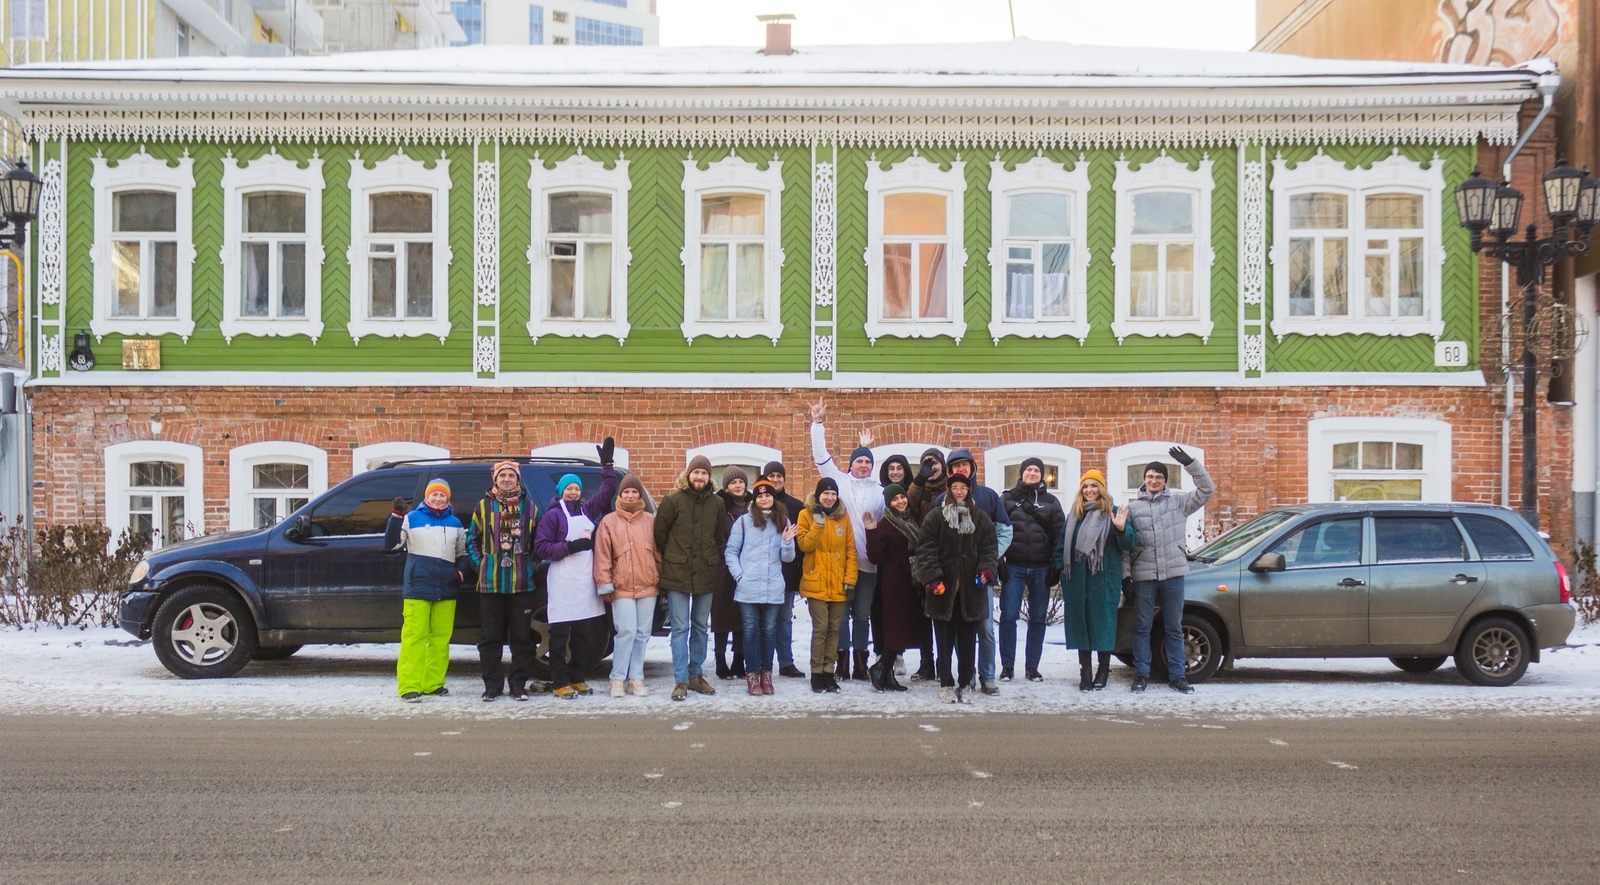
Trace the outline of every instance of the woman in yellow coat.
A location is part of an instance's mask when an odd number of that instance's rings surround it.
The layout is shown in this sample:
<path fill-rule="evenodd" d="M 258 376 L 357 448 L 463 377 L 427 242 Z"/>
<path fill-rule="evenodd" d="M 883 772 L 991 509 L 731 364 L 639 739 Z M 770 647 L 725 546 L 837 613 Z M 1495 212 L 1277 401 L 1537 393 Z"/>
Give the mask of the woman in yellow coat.
<path fill-rule="evenodd" d="M 841 620 L 852 597 L 857 577 L 857 560 L 851 521 L 839 498 L 838 486 L 832 478 L 825 477 L 819 481 L 798 519 L 797 544 L 806 557 L 799 593 L 806 598 L 813 626 L 811 649 L 811 679 L 813 692 L 838 692 L 841 688 L 833 675 Z"/>

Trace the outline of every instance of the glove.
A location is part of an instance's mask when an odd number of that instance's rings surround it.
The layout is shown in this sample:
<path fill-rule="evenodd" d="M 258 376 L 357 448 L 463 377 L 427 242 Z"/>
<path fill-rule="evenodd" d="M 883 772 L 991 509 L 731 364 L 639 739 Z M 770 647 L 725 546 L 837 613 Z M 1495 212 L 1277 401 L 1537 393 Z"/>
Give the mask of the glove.
<path fill-rule="evenodd" d="M 920 465 L 918 473 L 912 479 L 913 484 L 920 486 L 925 486 L 931 477 L 931 472 L 928 464 L 925 462 Z"/>
<path fill-rule="evenodd" d="M 1169 449 L 1169 454 L 1181 465 L 1185 467 L 1194 463 L 1194 458 L 1190 456 L 1180 447 L 1175 446 Z"/>
<path fill-rule="evenodd" d="M 847 597 L 847 601 L 853 601 L 853 597 L 855 586 L 856 585 L 847 583 L 842 586 Z"/>
<path fill-rule="evenodd" d="M 942 581 L 933 581 L 925 584 L 924 590 L 928 593 L 934 595 L 943 595 L 947 589 Z"/>
<path fill-rule="evenodd" d="M 1052 587 L 1057 585 L 1061 581 L 1062 575 L 1061 570 L 1053 567 L 1047 570 L 1047 587 Z"/>
<path fill-rule="evenodd" d="M 607 466 L 613 465 L 614 461 L 615 442 L 613 437 L 607 436 L 597 448 L 600 464 Z"/>
<path fill-rule="evenodd" d="M 401 497 L 395 497 L 392 503 L 392 515 L 404 517 L 406 508 L 406 500 Z"/>
<path fill-rule="evenodd" d="M 567 551 L 569 555 L 584 551 L 591 551 L 594 547 L 594 541 L 590 538 L 582 538 L 567 541 Z"/>
<path fill-rule="evenodd" d="M 979 572 L 977 576 L 978 581 L 981 586 L 994 586 L 997 582 L 997 577 L 994 570 L 986 569 Z"/>

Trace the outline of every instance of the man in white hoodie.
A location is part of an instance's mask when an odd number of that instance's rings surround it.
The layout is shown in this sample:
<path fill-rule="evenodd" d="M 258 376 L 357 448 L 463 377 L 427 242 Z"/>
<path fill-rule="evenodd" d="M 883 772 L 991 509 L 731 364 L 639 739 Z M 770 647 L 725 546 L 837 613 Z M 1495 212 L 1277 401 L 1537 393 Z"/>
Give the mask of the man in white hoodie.
<path fill-rule="evenodd" d="M 810 432 L 814 461 L 822 477 L 832 477 L 838 486 L 840 497 L 850 518 L 856 547 L 858 575 L 853 598 L 840 631 L 840 645 L 853 647 L 856 679 L 868 680 L 867 661 L 869 650 L 869 619 L 877 581 L 877 567 L 867 558 L 866 531 L 869 523 L 874 524 L 883 517 L 885 501 L 874 471 L 874 458 L 870 449 L 872 435 L 862 430 L 859 447 L 851 453 L 848 470 L 842 470 L 833 459 L 826 444 L 825 405 L 821 400 L 810 407 L 811 419 Z M 850 648 L 840 647 L 835 679 L 850 679 Z"/>

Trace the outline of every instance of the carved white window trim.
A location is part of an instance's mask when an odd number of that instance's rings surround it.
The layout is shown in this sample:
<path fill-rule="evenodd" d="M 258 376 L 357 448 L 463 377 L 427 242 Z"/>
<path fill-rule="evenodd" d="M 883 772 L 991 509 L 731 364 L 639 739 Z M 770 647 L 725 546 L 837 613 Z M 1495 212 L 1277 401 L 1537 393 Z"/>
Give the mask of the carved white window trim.
<path fill-rule="evenodd" d="M 696 336 L 731 338 L 768 337 L 775 346 L 783 331 L 781 312 L 781 270 L 785 257 L 781 244 L 781 221 L 782 163 L 774 158 L 765 171 L 733 154 L 701 171 L 696 160 L 684 161 L 685 223 L 685 245 L 680 255 L 685 274 L 684 315 L 681 330 L 691 345 Z M 701 287 L 702 197 L 731 193 L 763 196 L 764 216 L 763 320 L 698 320 Z"/>
<path fill-rule="evenodd" d="M 193 243 L 193 159 L 185 155 L 173 165 L 151 156 L 141 148 L 140 152 L 112 165 L 102 156 L 94 156 L 91 183 L 94 194 L 94 240 L 89 253 L 94 266 L 94 316 L 89 327 L 98 340 L 107 334 L 140 335 L 177 334 L 186 342 L 194 330 L 192 307 L 192 268 L 196 253 Z M 176 195 L 176 219 L 175 318 L 130 318 L 114 316 L 115 274 L 112 255 L 114 195 L 120 191 L 162 191 Z"/>
<path fill-rule="evenodd" d="M 431 170 L 424 161 L 410 158 L 402 151 L 368 168 L 365 161 L 359 158 L 350 160 L 351 240 L 346 256 L 350 264 L 350 319 L 346 328 L 356 342 L 367 335 L 390 338 L 436 336 L 443 345 L 451 331 L 448 270 L 453 258 L 449 243 L 449 196 L 451 188 L 448 159 L 434 159 Z M 433 317 L 429 319 L 405 318 L 373 318 L 368 315 L 370 300 L 370 266 L 368 258 L 368 239 L 375 236 L 389 237 L 402 236 L 410 240 L 432 239 L 433 243 Z M 387 192 L 423 193 L 432 196 L 432 230 L 430 234 L 374 235 L 370 233 L 370 195 Z"/>
<path fill-rule="evenodd" d="M 253 489 L 253 468 L 259 464 L 288 463 L 302 464 L 308 467 L 308 485 L 306 496 L 308 503 L 326 491 L 328 486 L 327 464 L 328 458 L 326 451 L 315 446 L 287 441 L 268 441 L 238 446 L 229 451 L 230 493 L 230 531 L 255 531 L 251 501 Z"/>
<path fill-rule="evenodd" d="M 1274 237 L 1270 255 L 1273 271 L 1273 317 L 1270 330 L 1280 340 L 1289 334 L 1325 336 L 1351 334 L 1442 337 L 1445 325 L 1442 316 L 1442 269 L 1446 254 L 1442 242 L 1442 204 L 1445 185 L 1442 160 L 1437 157 L 1426 167 L 1395 152 L 1368 168 L 1351 168 L 1321 152 L 1291 169 L 1282 158 L 1274 159 L 1272 180 Z M 1347 317 L 1291 317 L 1289 266 L 1290 196 L 1305 192 L 1334 192 L 1349 196 L 1349 241 L 1347 274 L 1351 315 Z M 1403 193 L 1423 196 L 1424 284 L 1422 317 L 1362 316 L 1365 309 L 1365 196 L 1378 193 Z"/>
<path fill-rule="evenodd" d="M 223 158 L 222 186 L 224 190 L 224 242 L 220 254 L 223 271 L 223 317 L 219 325 L 226 342 L 238 335 L 273 336 L 308 335 L 314 344 L 322 335 L 324 328 L 321 309 L 321 269 L 325 257 L 322 239 L 323 160 L 316 157 L 307 160 L 305 168 L 273 151 L 241 167 L 233 156 Z M 244 219 L 243 204 L 244 196 L 261 192 L 292 192 L 305 196 L 305 316 L 299 319 L 274 317 L 262 318 L 242 317 L 241 306 L 243 294 L 241 258 Z"/>
<path fill-rule="evenodd" d="M 1214 328 L 1211 316 L 1211 270 L 1215 255 L 1212 243 L 1212 195 L 1215 185 L 1211 159 L 1203 159 L 1194 169 L 1164 154 L 1133 171 L 1126 160 L 1117 160 L 1114 187 L 1116 199 L 1116 235 L 1112 258 L 1115 268 L 1115 311 L 1112 329 L 1120 344 L 1127 336 L 1164 337 L 1195 335 L 1207 342 Z M 1134 194 L 1149 191 L 1187 191 L 1195 196 L 1194 320 L 1162 318 L 1156 319 L 1131 317 L 1131 250 Z"/>
<path fill-rule="evenodd" d="M 866 187 L 868 198 L 868 244 L 863 256 L 868 270 L 868 313 L 864 329 L 871 344 L 881 337 L 920 338 L 947 336 L 959 343 L 966 333 L 965 308 L 963 293 L 964 271 L 968 256 L 964 246 L 964 194 L 966 187 L 963 161 L 954 161 L 948 171 L 919 156 L 914 156 L 885 171 L 875 159 L 867 163 Z M 899 192 L 936 193 L 947 197 L 947 301 L 949 317 L 944 320 L 903 320 L 883 318 L 884 283 L 883 260 L 884 246 L 885 196 Z"/>
<path fill-rule="evenodd" d="M 110 531 L 110 544 L 114 546 L 131 524 L 128 502 L 131 464 L 149 461 L 179 462 L 184 465 L 185 484 L 183 488 L 185 523 L 193 528 L 192 538 L 205 534 L 204 515 L 204 452 L 199 446 L 158 440 L 144 440 L 110 445 L 104 449 L 105 510 L 107 527 Z M 174 543 L 176 539 L 163 539 L 162 544 Z"/>
<path fill-rule="evenodd" d="M 368 472 L 377 464 L 405 460 L 444 459 L 450 458 L 450 449 L 421 443 L 406 441 L 397 441 L 362 446 L 352 450 L 352 475 Z"/>
<path fill-rule="evenodd" d="M 1434 419 L 1375 417 L 1313 419 L 1308 422 L 1307 501 L 1313 503 L 1333 502 L 1333 482 L 1336 477 L 1333 467 L 1333 448 L 1338 443 L 1375 441 L 1418 444 L 1423 447 L 1423 465 L 1420 471 L 1384 477 L 1398 479 L 1421 478 L 1421 501 L 1438 503 L 1452 501 L 1452 427 L 1448 422 Z"/>
<path fill-rule="evenodd" d="M 531 311 L 527 329 L 534 342 L 544 335 L 590 338 L 612 336 L 622 345 L 629 334 L 627 269 L 632 260 L 628 244 L 628 196 L 631 185 L 628 161 L 619 158 L 609 170 L 603 164 L 580 153 L 547 168 L 545 161 L 536 156 L 531 162 L 529 185 L 532 201 L 531 242 L 526 254 L 531 270 Z M 549 318 L 550 296 L 549 286 L 550 258 L 546 242 L 549 236 L 547 218 L 549 196 L 563 192 L 595 192 L 608 194 L 612 199 L 612 253 L 611 320 L 574 320 Z"/>
<path fill-rule="evenodd" d="M 992 318 L 988 329 L 997 344 L 1002 337 L 1046 338 L 1075 337 L 1082 344 L 1090 329 L 1087 313 L 1087 269 L 1090 258 L 1087 246 L 1087 203 L 1090 186 L 1087 162 L 1081 159 L 1070 170 L 1051 160 L 1039 156 L 1008 171 L 1002 161 L 992 161 L 989 187 L 991 194 L 992 241 L 987 257 L 992 270 Z M 1031 320 L 1015 320 L 1006 318 L 1006 271 L 1010 216 L 1009 197 L 1026 193 L 1051 193 L 1068 195 L 1071 200 L 1069 238 L 1071 247 L 1069 304 L 1070 316 L 1066 318 L 1035 318 Z"/>

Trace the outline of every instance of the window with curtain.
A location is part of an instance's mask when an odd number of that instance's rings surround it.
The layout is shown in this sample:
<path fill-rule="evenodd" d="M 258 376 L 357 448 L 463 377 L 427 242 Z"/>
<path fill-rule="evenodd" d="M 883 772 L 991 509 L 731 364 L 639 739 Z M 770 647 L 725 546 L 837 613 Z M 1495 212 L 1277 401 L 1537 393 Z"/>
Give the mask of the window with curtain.
<path fill-rule="evenodd" d="M 1193 319 L 1196 315 L 1195 295 L 1196 227 L 1196 194 L 1190 191 L 1161 190 L 1138 192 L 1132 195 L 1132 217 L 1129 250 L 1131 264 L 1130 317 L 1136 319 Z"/>
<path fill-rule="evenodd" d="M 306 198 L 303 194 L 288 192 L 260 192 L 243 195 L 243 230 L 240 237 L 242 279 L 240 316 L 248 318 L 303 318 L 306 314 L 307 251 L 306 228 Z"/>
<path fill-rule="evenodd" d="M 187 530 L 185 464 L 173 461 L 141 461 L 128 464 L 129 480 L 127 489 L 128 525 L 132 532 L 150 537 L 152 547 L 159 547 L 184 539 Z"/>
<path fill-rule="evenodd" d="M 757 321 L 765 319 L 766 199 L 762 194 L 727 193 L 701 195 L 700 246 L 700 320 L 705 321 Z"/>
<path fill-rule="evenodd" d="M 1365 312 L 1368 317 L 1423 317 L 1424 267 L 1423 197 L 1417 194 L 1395 193 L 1373 193 L 1365 196 L 1365 251 L 1364 256 Z"/>
<path fill-rule="evenodd" d="M 1330 192 L 1314 192 L 1290 195 L 1289 256 L 1289 302 L 1291 316 L 1322 316 L 1343 317 L 1349 314 L 1348 260 L 1351 234 L 1349 195 Z"/>
<path fill-rule="evenodd" d="M 612 197 L 606 193 L 565 192 L 548 195 L 546 243 L 549 255 L 549 299 L 548 318 L 566 320 L 610 320 L 612 316 L 612 254 L 614 246 Z"/>
<path fill-rule="evenodd" d="M 119 318 L 173 318 L 178 315 L 177 294 L 178 283 L 177 194 L 165 191 L 121 191 L 112 195 L 112 231 L 111 250 L 114 287 L 111 316 Z"/>
<path fill-rule="evenodd" d="M 369 235 L 366 240 L 369 275 L 369 319 L 403 319 L 432 318 L 434 314 L 434 271 L 433 194 L 412 192 L 386 192 L 369 195 Z"/>
<path fill-rule="evenodd" d="M 1005 243 L 1005 316 L 1007 320 L 1062 319 L 1071 318 L 1071 265 L 1074 246 L 1071 225 L 1073 195 L 1058 193 L 1019 193 L 1007 198 L 1008 228 Z"/>
<path fill-rule="evenodd" d="M 948 196 L 935 193 L 895 193 L 884 196 L 883 266 L 884 282 L 883 318 L 913 321 L 926 318 L 944 319 L 949 316 L 947 269 L 948 235 Z"/>

